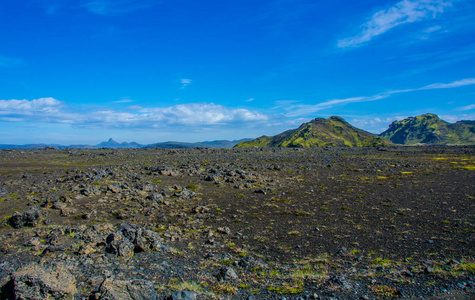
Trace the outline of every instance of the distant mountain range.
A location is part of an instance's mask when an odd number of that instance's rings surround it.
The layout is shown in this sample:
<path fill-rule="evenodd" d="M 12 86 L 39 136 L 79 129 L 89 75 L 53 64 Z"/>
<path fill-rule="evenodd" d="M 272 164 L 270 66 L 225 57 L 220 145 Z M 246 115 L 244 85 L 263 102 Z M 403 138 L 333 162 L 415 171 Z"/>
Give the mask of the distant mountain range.
<path fill-rule="evenodd" d="M 196 143 L 174 142 L 173 141 L 144 145 L 134 142 L 126 143 L 128 142 L 119 143 L 111 138 L 108 140 L 95 145 L 67 145 L 69 146 L 54 144 L 30 144 L 22 145 L 0 144 L 0 149 L 32 149 L 47 148 L 47 147 L 59 149 L 87 149 L 110 148 L 116 149 L 121 148 L 137 148 L 160 149 L 185 148 L 233 148 L 237 143 L 250 139 L 245 139 L 233 141 L 224 140 L 208 141 Z"/>
<path fill-rule="evenodd" d="M 181 148 L 233 148 L 237 144 L 244 141 L 251 140 L 249 139 L 242 139 L 240 140 L 233 140 L 235 141 L 224 140 L 208 141 L 195 143 L 173 142 L 172 141 L 168 142 L 151 144 L 143 147 L 149 149 L 154 149 L 158 148 L 158 149 Z"/>
<path fill-rule="evenodd" d="M 459 121 L 455 123 L 449 123 L 441 119 L 436 114 L 424 114 L 416 117 L 410 117 L 400 121 L 396 121 L 391 124 L 387 130 L 379 135 L 386 138 L 396 144 L 407 145 L 475 145 L 475 121 Z"/>
<path fill-rule="evenodd" d="M 133 142 L 129 143 L 125 142 L 121 143 L 116 142 L 112 138 L 93 146 L 89 145 L 72 145 L 66 146 L 54 144 L 0 145 L 0 149 L 32 149 L 49 147 L 60 149 L 72 148 L 77 149 L 112 148 L 143 148 L 150 149 L 229 148 L 236 147 L 240 148 L 251 147 L 370 147 L 397 145 L 405 145 L 409 146 L 420 145 L 475 145 L 475 121 L 469 120 L 459 121 L 453 124 L 440 119 L 436 114 L 425 114 L 415 117 L 410 117 L 400 121 L 393 122 L 386 131 L 378 135 L 356 128 L 340 117 L 334 116 L 327 119 L 317 118 L 301 125 L 296 129 L 289 130 L 274 136 L 263 136 L 256 139 L 247 139 L 230 141 L 226 140 L 209 141 L 194 143 L 177 142 L 173 141 L 143 145 Z"/>
<path fill-rule="evenodd" d="M 393 145 L 393 143 L 384 138 L 360 129 L 354 127 L 340 117 L 334 116 L 327 119 L 317 118 L 307 123 L 304 123 L 296 129 L 286 131 L 277 135 L 269 137 L 265 136 L 249 141 L 244 141 L 234 146 L 238 148 L 245 147 L 341 147 L 345 146 L 350 147 L 361 147 L 384 146 Z"/>

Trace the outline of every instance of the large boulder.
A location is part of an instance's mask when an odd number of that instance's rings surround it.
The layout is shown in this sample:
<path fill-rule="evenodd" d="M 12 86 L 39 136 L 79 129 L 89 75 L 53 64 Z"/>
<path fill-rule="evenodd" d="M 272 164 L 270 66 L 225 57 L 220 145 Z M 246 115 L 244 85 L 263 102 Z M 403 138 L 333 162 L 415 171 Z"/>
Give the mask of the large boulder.
<path fill-rule="evenodd" d="M 19 229 L 17 228 L 28 227 L 33 227 L 37 225 L 40 220 L 41 216 L 41 212 L 39 208 L 35 207 L 34 207 L 22 213 L 16 212 L 9 219 L 9 224 L 14 228 Z"/>
<path fill-rule="evenodd" d="M 117 232 L 109 235 L 106 241 L 107 243 L 106 252 L 116 254 L 119 256 L 131 257 L 136 253 L 150 250 L 159 251 L 162 249 L 162 242 L 163 240 L 159 233 L 149 230 L 144 229 L 141 227 L 134 224 L 130 224 L 124 223 Z"/>
<path fill-rule="evenodd" d="M 26 266 L 18 270 L 12 275 L 14 299 L 32 299 L 73 299 L 77 293 L 76 284 L 76 280 L 66 268 L 60 264 L 49 268 L 45 268 L 36 263 L 31 263 Z"/>
<path fill-rule="evenodd" d="M 121 231 L 118 231 L 118 232 L 110 234 L 107 238 L 106 240 L 107 244 L 106 248 L 106 252 L 110 253 L 115 254 L 118 256 L 128 257 L 132 257 L 134 254 L 134 250 L 135 246 L 125 237 L 124 236 Z"/>

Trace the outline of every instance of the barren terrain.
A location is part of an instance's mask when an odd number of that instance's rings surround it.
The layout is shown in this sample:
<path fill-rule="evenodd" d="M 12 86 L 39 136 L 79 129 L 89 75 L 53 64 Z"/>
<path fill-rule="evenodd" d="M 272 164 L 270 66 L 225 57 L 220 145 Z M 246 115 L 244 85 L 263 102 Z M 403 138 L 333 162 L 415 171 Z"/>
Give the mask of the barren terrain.
<path fill-rule="evenodd" d="M 475 147 L 389 147 L 385 148 L 325 148 L 303 149 L 275 148 L 256 149 L 118 150 L 107 149 L 87 150 L 0 150 L 0 271 L 1 299 L 39 299 L 44 298 L 87 299 L 381 299 L 397 297 L 408 299 L 473 299 L 475 283 Z"/>

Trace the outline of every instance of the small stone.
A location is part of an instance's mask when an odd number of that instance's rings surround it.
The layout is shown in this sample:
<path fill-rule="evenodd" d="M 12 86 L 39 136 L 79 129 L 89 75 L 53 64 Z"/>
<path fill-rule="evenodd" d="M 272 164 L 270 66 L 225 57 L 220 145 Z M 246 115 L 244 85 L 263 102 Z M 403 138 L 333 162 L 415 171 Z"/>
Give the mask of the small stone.
<path fill-rule="evenodd" d="M 406 270 L 402 272 L 402 275 L 408 277 L 413 277 L 414 275 L 411 271 L 407 270 Z"/>
<path fill-rule="evenodd" d="M 236 274 L 235 270 L 229 267 L 222 267 L 216 277 L 220 281 L 234 280 L 238 279 L 238 275 Z"/>
<path fill-rule="evenodd" d="M 179 292 L 175 292 L 169 296 L 164 299 L 165 300 L 196 300 L 196 296 L 197 296 L 195 292 L 187 291 L 177 291 Z"/>
<path fill-rule="evenodd" d="M 231 231 L 229 227 L 219 227 L 217 230 L 218 233 L 230 235 L 231 233 Z"/>
<path fill-rule="evenodd" d="M 457 283 L 457 286 L 462 289 L 466 289 L 466 285 L 468 285 L 464 282 L 461 282 Z"/>

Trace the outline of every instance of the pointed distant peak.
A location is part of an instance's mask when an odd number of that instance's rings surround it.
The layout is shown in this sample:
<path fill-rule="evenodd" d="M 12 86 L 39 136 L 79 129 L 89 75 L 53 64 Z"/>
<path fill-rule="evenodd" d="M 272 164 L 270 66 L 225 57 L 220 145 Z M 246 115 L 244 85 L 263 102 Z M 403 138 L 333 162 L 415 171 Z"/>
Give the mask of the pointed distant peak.
<path fill-rule="evenodd" d="M 107 143 L 108 144 L 120 144 L 113 139 L 113 138 L 110 138 Z"/>

